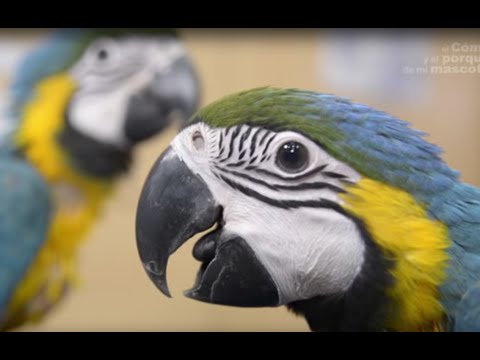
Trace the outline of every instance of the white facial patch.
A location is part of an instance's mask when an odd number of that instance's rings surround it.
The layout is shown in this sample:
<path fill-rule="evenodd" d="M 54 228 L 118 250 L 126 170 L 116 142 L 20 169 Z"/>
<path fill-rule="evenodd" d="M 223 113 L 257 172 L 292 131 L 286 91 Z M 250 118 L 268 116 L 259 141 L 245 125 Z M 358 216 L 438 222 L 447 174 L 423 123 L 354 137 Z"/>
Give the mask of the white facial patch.
<path fill-rule="evenodd" d="M 241 237 L 250 245 L 256 255 L 271 275 L 280 291 L 280 303 L 285 304 L 298 300 L 307 299 L 316 296 L 343 293 L 350 287 L 362 267 L 365 246 L 353 222 L 344 216 L 330 209 L 302 208 L 287 210 L 272 207 L 251 198 L 242 198 L 231 204 L 229 212 L 234 215 L 242 212 L 243 216 L 225 216 L 225 230 Z"/>
<path fill-rule="evenodd" d="M 280 292 L 280 300 L 283 304 L 320 295 L 343 293 L 350 287 L 363 266 L 365 245 L 355 224 L 341 209 L 342 201 L 339 195 L 344 190 L 346 181 L 352 183 L 357 182 L 361 177 L 354 169 L 332 157 L 318 145 L 300 134 L 288 131 L 277 133 L 264 129 L 242 126 L 229 129 L 215 129 L 201 122 L 187 128 L 174 139 L 172 148 L 191 170 L 203 178 L 218 203 L 223 207 L 224 231 L 242 237 L 249 245 L 273 278 Z M 286 173 L 276 163 L 276 155 L 282 145 L 293 141 L 302 145 L 308 150 L 308 165 L 297 173 Z M 203 146 L 198 146 L 200 135 Z"/>
<path fill-rule="evenodd" d="M 100 39 L 93 43 L 79 61 L 72 67 L 70 74 L 78 82 L 78 90 L 71 101 L 69 109 L 69 119 L 72 126 L 78 131 L 101 142 L 121 147 L 126 146 L 127 142 L 124 131 L 129 100 L 132 96 L 148 86 L 153 80 L 157 76 L 168 71 L 172 64 L 178 59 L 185 55 L 186 51 L 178 40 L 165 37 L 150 37 L 130 36 L 118 40 L 108 39 Z"/>

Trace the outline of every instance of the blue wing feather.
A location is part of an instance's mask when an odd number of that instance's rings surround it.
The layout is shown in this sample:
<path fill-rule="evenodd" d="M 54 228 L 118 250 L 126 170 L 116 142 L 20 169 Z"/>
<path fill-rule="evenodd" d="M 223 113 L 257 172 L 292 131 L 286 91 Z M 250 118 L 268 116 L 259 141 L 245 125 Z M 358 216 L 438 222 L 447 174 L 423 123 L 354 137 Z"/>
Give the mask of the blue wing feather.
<path fill-rule="evenodd" d="M 32 261 L 46 239 L 52 209 L 48 187 L 34 168 L 19 158 L 4 156 L 0 158 L 0 329 L 2 324 L 9 301 L 14 291 L 24 276 Z"/>

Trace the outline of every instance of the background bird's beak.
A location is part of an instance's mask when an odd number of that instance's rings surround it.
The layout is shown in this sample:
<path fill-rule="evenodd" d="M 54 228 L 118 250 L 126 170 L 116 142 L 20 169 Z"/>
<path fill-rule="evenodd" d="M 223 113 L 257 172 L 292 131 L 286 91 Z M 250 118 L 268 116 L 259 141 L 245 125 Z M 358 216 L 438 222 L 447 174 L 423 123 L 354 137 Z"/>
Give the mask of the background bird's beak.
<path fill-rule="evenodd" d="M 172 114 L 177 113 L 182 121 L 182 125 L 191 117 L 198 107 L 200 99 L 200 85 L 197 74 L 191 62 L 187 56 L 182 56 L 173 63 L 155 74 L 153 79 L 148 86 L 138 93 L 131 97 L 128 107 L 125 125 L 125 133 L 128 140 L 133 144 L 147 139 L 157 134 L 172 122 Z"/>
<path fill-rule="evenodd" d="M 217 202 L 206 184 L 199 176 L 194 174 L 178 156 L 172 148 L 168 148 L 155 164 L 150 173 L 143 188 L 137 209 L 136 226 L 137 245 L 140 257 L 147 274 L 154 283 L 165 295 L 170 296 L 166 278 L 166 270 L 169 257 L 184 243 L 195 234 L 207 230 L 217 223 L 217 228 L 200 239 L 194 249 L 194 256 L 203 263 L 193 288 L 186 292 L 185 296 L 198 300 L 218 304 L 249 307 L 256 306 L 279 306 L 279 296 L 277 288 L 272 278 L 245 240 L 233 234 L 226 234 L 223 230 L 222 207 Z"/>

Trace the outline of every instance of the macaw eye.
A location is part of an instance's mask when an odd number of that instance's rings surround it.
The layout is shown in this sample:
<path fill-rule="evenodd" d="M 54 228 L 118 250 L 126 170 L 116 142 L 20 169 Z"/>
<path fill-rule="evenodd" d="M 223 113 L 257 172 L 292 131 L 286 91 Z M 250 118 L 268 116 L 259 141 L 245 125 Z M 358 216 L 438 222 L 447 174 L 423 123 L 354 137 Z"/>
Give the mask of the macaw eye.
<path fill-rule="evenodd" d="M 299 143 L 294 141 L 290 141 L 285 143 L 281 145 L 277 152 L 276 161 L 277 166 L 286 172 L 292 173 L 296 173 L 301 171 L 305 169 L 308 165 L 309 157 L 308 152 L 305 146 Z"/>

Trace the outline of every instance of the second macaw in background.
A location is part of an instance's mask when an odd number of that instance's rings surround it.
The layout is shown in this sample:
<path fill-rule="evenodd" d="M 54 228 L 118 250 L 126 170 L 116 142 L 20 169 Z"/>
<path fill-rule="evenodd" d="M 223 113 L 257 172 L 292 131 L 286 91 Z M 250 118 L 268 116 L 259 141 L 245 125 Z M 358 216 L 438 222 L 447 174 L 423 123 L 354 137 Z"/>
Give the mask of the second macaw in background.
<path fill-rule="evenodd" d="M 159 29 L 71 29 L 58 31 L 48 40 L 26 57 L 15 76 L 12 87 L 8 131 L 0 140 L 0 330 L 10 329 L 30 321 L 38 321 L 62 298 L 75 281 L 76 252 L 87 231 L 98 216 L 115 180 L 130 167 L 132 151 L 136 144 L 158 133 L 170 123 L 174 112 L 186 119 L 195 111 L 199 101 L 199 82 L 192 63 L 175 32 Z"/>

